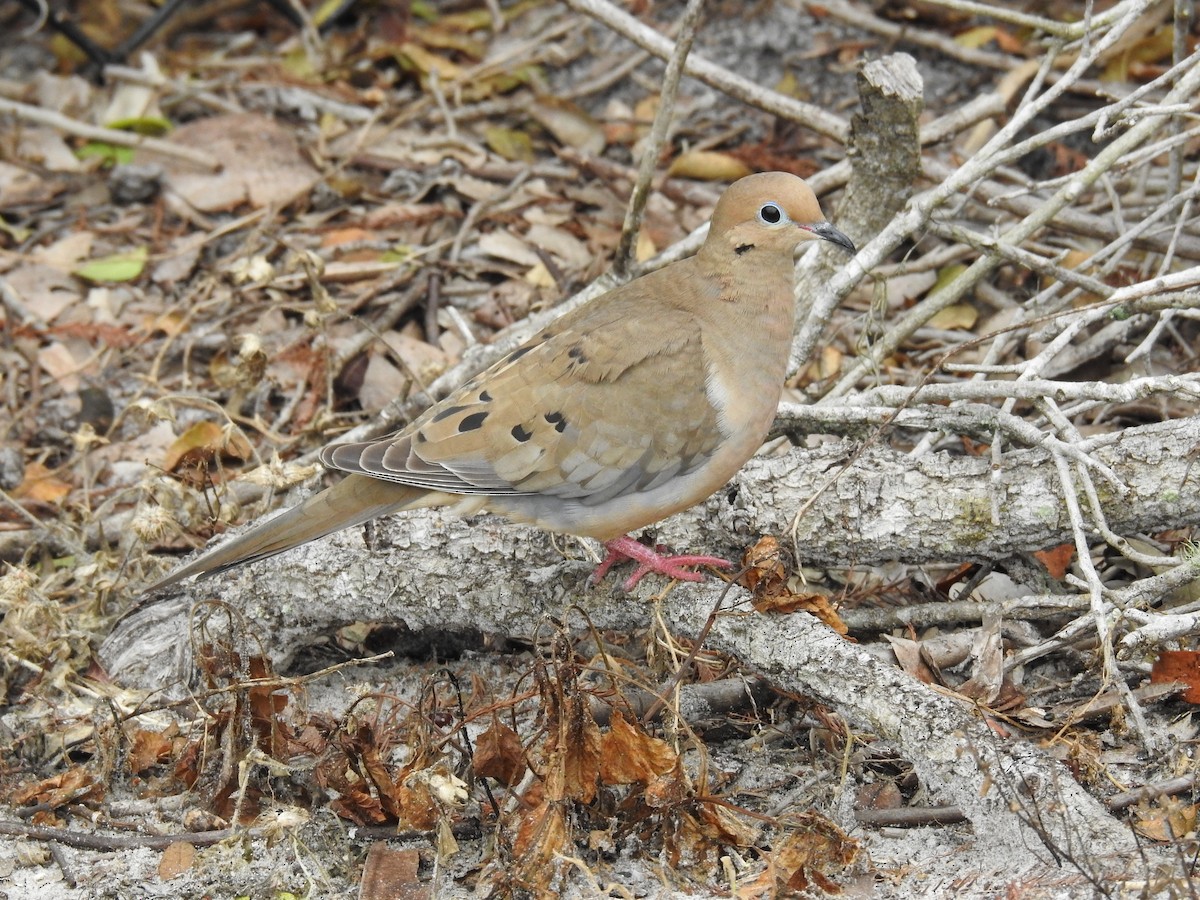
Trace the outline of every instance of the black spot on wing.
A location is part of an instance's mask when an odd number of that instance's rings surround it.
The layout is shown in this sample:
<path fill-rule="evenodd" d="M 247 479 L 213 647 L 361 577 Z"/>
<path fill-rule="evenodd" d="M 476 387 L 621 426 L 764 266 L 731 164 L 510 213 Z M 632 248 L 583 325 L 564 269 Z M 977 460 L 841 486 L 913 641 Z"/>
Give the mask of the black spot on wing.
<path fill-rule="evenodd" d="M 487 411 L 474 413 L 463 418 L 459 424 L 458 431 L 462 433 L 479 429 L 490 413 L 486 412 Z"/>
<path fill-rule="evenodd" d="M 547 423 L 554 425 L 555 429 L 558 433 L 562 433 L 567 427 L 567 421 L 561 412 L 546 413 L 544 417 Z"/>
<path fill-rule="evenodd" d="M 479 402 L 490 402 L 493 398 L 487 390 L 482 390 L 478 396 Z"/>
<path fill-rule="evenodd" d="M 532 436 L 532 432 L 525 430 L 519 423 L 511 431 L 513 437 L 519 442 L 527 442 Z"/>

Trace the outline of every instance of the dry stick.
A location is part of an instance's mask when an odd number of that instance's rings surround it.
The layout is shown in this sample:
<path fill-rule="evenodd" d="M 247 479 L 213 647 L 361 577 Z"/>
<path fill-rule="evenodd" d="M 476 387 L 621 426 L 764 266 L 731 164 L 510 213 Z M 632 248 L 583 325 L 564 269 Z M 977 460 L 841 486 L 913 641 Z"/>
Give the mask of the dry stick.
<path fill-rule="evenodd" d="M 860 251 L 857 257 L 828 283 L 814 300 L 813 311 L 794 343 L 789 373 L 798 372 L 801 360 L 809 357 L 822 329 L 838 302 L 876 265 L 882 262 L 901 242 L 918 233 L 938 208 L 994 169 L 999 155 L 1034 118 L 1045 111 L 1093 61 L 1119 38 L 1123 28 L 1114 28 L 1098 42 L 1092 53 L 1081 56 L 1060 81 L 1035 100 L 1023 104 L 1010 119 L 974 157 L 949 175 L 941 184 L 910 202 L 909 208 Z M 872 351 L 828 392 L 831 397 L 845 394 L 938 310 L 957 302 L 965 291 L 992 271 L 999 262 L 981 259 L 947 286 L 917 306 L 875 344 Z M 1118 160 L 1122 153 L 1148 139 L 1159 126 L 1143 121 L 1107 148 L 1082 172 L 1077 174 L 1054 197 L 1038 206 L 1027 218 L 1003 237 L 1011 243 L 1019 243 L 1051 220 L 1056 213 L 1073 203 L 1080 193 Z M 1191 96 L 1200 82 L 1195 65 L 1190 67 L 1167 98 L 1168 103 Z M 1032 96 L 1042 82 L 1036 79 L 1027 96 Z M 1127 16 L 1121 23 L 1124 28 L 1133 17 Z M 1042 71 L 1048 71 L 1049 56 Z"/>
<path fill-rule="evenodd" d="M 1115 812 L 1125 809 L 1142 801 L 1173 794 L 1178 794 L 1191 791 L 1196 787 L 1199 776 L 1192 774 L 1150 784 L 1112 796 L 1105 802 L 1109 809 Z"/>
<path fill-rule="evenodd" d="M 945 412 L 940 405 L 961 401 L 980 401 L 1018 399 L 1029 401 L 1051 396 L 1059 401 L 1090 400 L 1110 404 L 1126 404 L 1156 396 L 1164 395 L 1194 402 L 1200 408 L 1200 373 L 1193 372 L 1180 375 L 1146 376 L 1115 384 L 1100 382 L 1077 382 L 1043 379 L 1030 379 L 1019 381 L 972 381 L 925 385 L 920 391 L 921 404 L 937 404 L 940 411 Z M 877 404 L 888 406 L 900 406 L 912 395 L 911 387 L 900 385 L 882 385 L 867 390 L 848 400 L 852 408 Z M 941 369 L 950 373 L 978 371 L 979 367 L 946 363 Z M 988 367 L 997 374 L 1019 374 L 1011 367 Z M 831 405 L 830 410 L 842 408 Z"/>
<path fill-rule="evenodd" d="M 1182 62 L 1186 55 L 1187 47 L 1187 37 L 1191 31 L 1191 20 L 1194 14 L 1194 0 L 1175 0 L 1174 12 L 1173 60 L 1177 64 Z M 1184 147 L 1177 144 L 1169 155 L 1167 196 L 1172 196 L 1177 193 L 1182 183 L 1183 159 Z M 1174 137 L 1183 133 L 1183 117 L 1177 117 L 1172 120 L 1171 132 Z"/>
<path fill-rule="evenodd" d="M 630 267 L 634 260 L 637 239 L 649 190 L 663 147 L 666 142 L 675 106 L 675 102 L 684 65 L 690 52 L 703 9 L 704 0 L 689 0 L 684 13 L 675 47 L 667 64 L 659 103 L 649 136 L 646 140 L 613 262 L 613 274 L 620 280 L 628 279 Z"/>
<path fill-rule="evenodd" d="M 1092 562 L 1083 514 L 1074 487 L 1071 468 L 1062 454 L 1052 450 L 1051 455 L 1059 480 L 1071 525 L 1078 563 L 1085 574 L 1093 623 L 1100 646 L 1104 672 L 1104 681 L 1114 685 L 1121 695 L 1124 706 L 1129 714 L 1140 742 L 1149 753 L 1158 753 L 1161 742 L 1151 734 L 1142 709 L 1124 679 L 1120 677 L 1112 640 L 1111 624 L 1107 618 L 1108 608 L 1103 596 L 1099 573 Z M 1079 469 L 1080 478 L 1088 478 L 1086 471 Z"/>
<path fill-rule="evenodd" d="M 0 114 L 9 113 L 23 120 L 51 127 L 69 134 L 122 146 L 145 149 L 186 160 L 215 172 L 222 168 L 222 163 L 206 152 L 172 142 L 119 130 L 89 125 L 55 112 L 4 98 L 0 98 Z"/>
<path fill-rule="evenodd" d="M 980 154 L 955 172 L 938 187 L 920 197 L 878 237 L 860 251 L 856 259 L 831 281 L 826 296 L 818 299 L 817 303 L 836 303 L 842 293 L 857 281 L 864 264 L 873 265 L 893 249 L 903 237 L 916 233 L 942 203 L 973 180 L 991 165 L 986 147 Z M 992 272 L 1002 262 L 998 256 L 980 257 L 964 272 L 901 318 L 842 379 L 827 392 L 824 401 L 845 395 L 937 312 L 959 301 L 969 288 Z M 1022 221 L 1009 228 L 998 240 L 1014 245 L 1019 244 L 1050 223 L 1058 212 L 1076 202 L 1081 194 L 1131 150 L 1152 136 L 1162 125 L 1156 121 L 1141 121 L 1105 148 L 1082 170 L 1071 177 L 1066 184 Z M 1189 96 L 1200 88 L 1200 65 L 1194 65 L 1167 96 L 1167 103 Z M 816 342 L 815 336 L 802 331 L 793 355 Z M 1031 110 L 1041 109 L 1041 101 L 1028 105 Z M 1007 141 L 1007 127 L 996 136 Z M 1002 146 L 994 139 L 989 145 Z"/>
<path fill-rule="evenodd" d="M 844 144 L 849 129 L 845 121 L 816 106 L 798 101 L 762 87 L 748 79 L 701 58 L 693 56 L 686 63 L 684 73 L 748 105 L 774 114 L 788 121 L 794 121 Z M 669 59 L 672 52 L 672 43 L 660 34 L 604 0 L 565 0 L 572 9 L 595 19 L 660 59 Z"/>
<path fill-rule="evenodd" d="M 1073 23 L 1066 23 L 1029 14 L 994 4 L 975 2 L 971 0 L 929 0 L 933 5 L 937 5 L 973 16 L 983 16 L 1009 23 L 1018 27 L 1041 31 L 1065 40 L 1076 40 L 1087 37 L 1089 30 L 1105 27 L 1124 14 L 1123 6 L 1129 6 L 1128 1 L 1104 12 Z"/>
<path fill-rule="evenodd" d="M 1180 636 L 1168 630 L 1172 623 L 1163 621 L 1172 617 L 1141 612 L 1136 608 L 1138 604 L 1150 605 L 1159 603 L 1172 592 L 1200 578 L 1200 557 L 1191 557 L 1163 574 L 1144 579 L 1119 590 L 1104 589 L 1103 594 L 1122 610 L 1123 618 L 1146 624 L 1122 638 L 1120 655 L 1148 652 L 1164 641 Z M 1008 672 L 1061 648 L 1083 640 L 1093 623 L 1089 612 L 1067 624 L 1048 640 L 1032 647 L 1022 649 L 1005 660 L 1005 670 Z M 1192 625 L 1193 616 L 1179 617 Z M 1073 576 L 1067 575 L 1068 582 L 1078 582 Z M 1166 628 L 1156 629 L 1165 624 Z"/>

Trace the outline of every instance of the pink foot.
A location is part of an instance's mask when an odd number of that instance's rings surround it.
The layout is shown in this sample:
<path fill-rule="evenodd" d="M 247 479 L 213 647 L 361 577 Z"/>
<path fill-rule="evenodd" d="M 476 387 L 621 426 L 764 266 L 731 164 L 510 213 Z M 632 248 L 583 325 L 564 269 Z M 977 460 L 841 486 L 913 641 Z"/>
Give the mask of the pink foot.
<path fill-rule="evenodd" d="M 590 578 L 592 585 L 599 583 L 614 564 L 626 560 L 632 560 L 638 564 L 637 570 L 624 582 L 623 589 L 630 592 L 646 574 L 655 573 L 681 580 L 695 582 L 702 581 L 704 576 L 685 567 L 706 565 L 721 568 L 730 568 L 733 563 L 720 558 L 708 556 L 664 556 L 626 535 L 604 543 L 608 554 Z"/>

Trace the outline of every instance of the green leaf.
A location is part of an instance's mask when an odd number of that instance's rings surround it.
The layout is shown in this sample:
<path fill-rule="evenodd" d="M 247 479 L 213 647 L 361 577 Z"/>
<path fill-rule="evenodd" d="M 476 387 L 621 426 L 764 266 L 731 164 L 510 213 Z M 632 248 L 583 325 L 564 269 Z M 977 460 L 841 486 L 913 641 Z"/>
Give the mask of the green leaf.
<path fill-rule="evenodd" d="M 145 136 L 162 136 L 170 132 L 174 125 L 168 120 L 159 116 L 143 116 L 117 120 L 106 123 L 109 128 L 125 131 Z"/>
<path fill-rule="evenodd" d="M 132 162 L 134 155 L 134 148 L 96 141 L 92 141 L 75 150 L 75 154 L 79 159 L 100 158 L 110 165 L 126 164 Z"/>
<path fill-rule="evenodd" d="M 124 282 L 134 280 L 142 274 L 149 256 L 148 247 L 142 246 L 130 251 L 90 260 L 74 270 L 73 274 L 85 280 L 93 282 Z"/>

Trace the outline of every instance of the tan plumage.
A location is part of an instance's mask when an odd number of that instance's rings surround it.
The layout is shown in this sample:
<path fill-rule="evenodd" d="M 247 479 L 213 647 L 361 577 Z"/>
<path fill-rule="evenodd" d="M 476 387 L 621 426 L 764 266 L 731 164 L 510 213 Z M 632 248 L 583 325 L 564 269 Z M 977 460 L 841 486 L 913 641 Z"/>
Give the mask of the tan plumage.
<path fill-rule="evenodd" d="M 744 177 L 725 191 L 714 213 L 709 235 L 698 254 L 623 285 L 558 320 L 396 434 L 378 441 L 330 445 L 320 454 L 324 464 L 353 474 L 294 508 L 255 527 L 179 569 L 150 589 L 164 587 L 191 575 L 216 572 L 268 556 L 380 515 L 426 506 L 452 505 L 466 513 L 485 509 L 552 530 L 606 541 L 611 556 L 598 575 L 616 558 L 636 558 L 641 566 L 627 587 L 648 570 L 698 580 L 679 566 L 714 560 L 704 557 L 661 559 L 623 535 L 696 504 L 722 486 L 759 447 L 771 423 L 780 396 L 794 323 L 794 251 L 804 241 L 823 238 L 853 251 L 850 240 L 823 220 L 815 195 L 801 179 L 783 172 Z"/>

